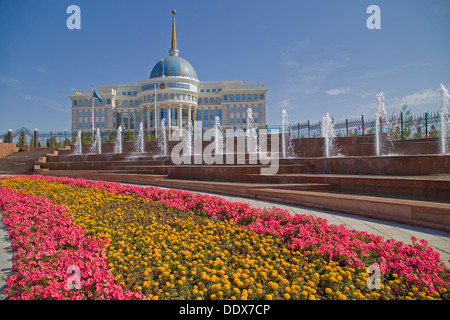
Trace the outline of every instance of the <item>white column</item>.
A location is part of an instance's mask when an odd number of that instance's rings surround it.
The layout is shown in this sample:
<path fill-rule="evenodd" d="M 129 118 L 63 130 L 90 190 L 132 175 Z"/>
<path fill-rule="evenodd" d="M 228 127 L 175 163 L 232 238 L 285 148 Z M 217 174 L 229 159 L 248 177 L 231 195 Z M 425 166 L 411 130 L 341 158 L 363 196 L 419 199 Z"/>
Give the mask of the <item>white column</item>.
<path fill-rule="evenodd" d="M 192 120 L 191 109 L 191 105 L 189 105 L 188 112 L 188 123 Z"/>
<path fill-rule="evenodd" d="M 171 106 L 169 105 L 167 105 L 168 110 L 167 115 L 168 119 L 166 119 L 167 121 L 167 125 L 169 136 L 170 139 L 171 127 L 171 116 L 172 118 L 171 111 Z"/>
<path fill-rule="evenodd" d="M 178 119 L 179 117 L 179 121 L 178 125 L 179 123 L 179 128 L 182 129 L 182 104 L 180 104 L 179 107 L 179 114 Z"/>
<path fill-rule="evenodd" d="M 150 114 L 151 110 L 149 109 L 152 109 L 148 106 L 146 107 L 147 113 L 147 129 L 149 132 L 151 128 L 150 125 Z"/>

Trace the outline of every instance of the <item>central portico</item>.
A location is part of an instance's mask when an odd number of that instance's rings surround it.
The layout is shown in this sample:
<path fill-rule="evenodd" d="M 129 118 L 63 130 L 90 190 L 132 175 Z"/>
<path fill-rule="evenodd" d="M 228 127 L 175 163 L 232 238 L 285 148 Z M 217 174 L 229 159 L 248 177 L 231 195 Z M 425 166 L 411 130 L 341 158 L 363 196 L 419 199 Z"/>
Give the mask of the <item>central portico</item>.
<path fill-rule="evenodd" d="M 157 136 L 158 132 L 158 128 L 163 120 L 170 133 L 176 128 L 180 129 L 190 121 L 196 118 L 196 112 L 198 104 L 198 87 L 200 82 L 196 72 L 192 65 L 185 59 L 179 56 L 179 50 L 176 43 L 175 10 L 173 10 L 172 39 L 169 51 L 169 56 L 159 59 L 153 68 L 149 78 L 138 83 L 139 93 L 136 95 L 140 102 L 138 110 L 145 129 Z"/>

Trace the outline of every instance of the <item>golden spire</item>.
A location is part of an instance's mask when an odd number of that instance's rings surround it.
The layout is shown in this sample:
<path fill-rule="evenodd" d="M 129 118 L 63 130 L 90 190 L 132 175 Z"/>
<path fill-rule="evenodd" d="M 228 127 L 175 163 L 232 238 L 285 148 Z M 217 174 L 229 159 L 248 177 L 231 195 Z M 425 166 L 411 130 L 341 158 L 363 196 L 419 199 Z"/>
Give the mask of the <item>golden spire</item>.
<path fill-rule="evenodd" d="M 178 55 L 179 50 L 177 49 L 176 40 L 176 35 L 175 20 L 176 10 L 172 10 L 173 17 L 172 34 L 172 39 L 171 48 L 169 51 L 170 55 Z"/>

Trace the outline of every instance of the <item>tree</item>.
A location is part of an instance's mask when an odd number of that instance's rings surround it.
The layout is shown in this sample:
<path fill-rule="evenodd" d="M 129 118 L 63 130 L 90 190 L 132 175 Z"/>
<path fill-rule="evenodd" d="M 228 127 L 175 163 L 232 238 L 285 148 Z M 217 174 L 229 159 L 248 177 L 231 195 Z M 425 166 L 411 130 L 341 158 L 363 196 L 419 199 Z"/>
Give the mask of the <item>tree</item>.
<path fill-rule="evenodd" d="M 430 129 L 429 134 L 429 138 L 435 138 L 439 137 L 439 131 L 435 126 L 434 124 L 433 124 Z"/>
<path fill-rule="evenodd" d="M 16 145 L 19 147 L 25 147 L 23 146 L 27 145 L 26 135 L 24 131 L 23 130 L 20 132 L 19 139 Z"/>
<path fill-rule="evenodd" d="M 83 142 L 83 132 L 82 135 L 82 144 L 91 144 L 93 143 L 93 140 L 92 133 L 90 132 L 86 133 L 84 135 L 85 139 L 84 137 L 84 143 Z"/>
<path fill-rule="evenodd" d="M 116 133 L 113 131 L 112 131 L 109 136 L 109 138 L 108 142 L 111 143 L 115 143 L 116 137 Z"/>
<path fill-rule="evenodd" d="M 402 108 L 403 118 L 403 138 L 406 139 L 410 139 L 411 137 L 413 126 L 414 128 L 413 119 L 412 113 L 410 109 L 407 105 L 406 102 Z"/>
<path fill-rule="evenodd" d="M 135 138 L 134 140 L 134 136 L 133 133 L 129 130 L 128 130 L 125 135 L 124 138 L 124 142 L 134 142 Z"/>
<path fill-rule="evenodd" d="M 81 142 L 82 146 L 83 145 L 87 143 L 86 140 L 86 136 L 84 132 L 81 132 L 81 138 L 80 136 Z"/>

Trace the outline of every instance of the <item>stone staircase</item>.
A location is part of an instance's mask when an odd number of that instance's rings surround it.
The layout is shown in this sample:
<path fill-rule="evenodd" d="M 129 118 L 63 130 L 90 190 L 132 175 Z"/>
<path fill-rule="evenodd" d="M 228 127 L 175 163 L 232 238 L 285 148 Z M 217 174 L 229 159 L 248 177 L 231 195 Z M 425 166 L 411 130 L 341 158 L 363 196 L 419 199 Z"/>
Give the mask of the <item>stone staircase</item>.
<path fill-rule="evenodd" d="M 0 174 L 9 174 L 13 175 L 24 174 L 30 174 L 34 173 L 34 165 L 36 161 L 40 158 L 53 151 L 58 150 L 53 148 L 43 148 L 41 149 L 31 149 L 27 152 L 23 151 L 13 153 L 5 157 L 0 159 Z"/>

